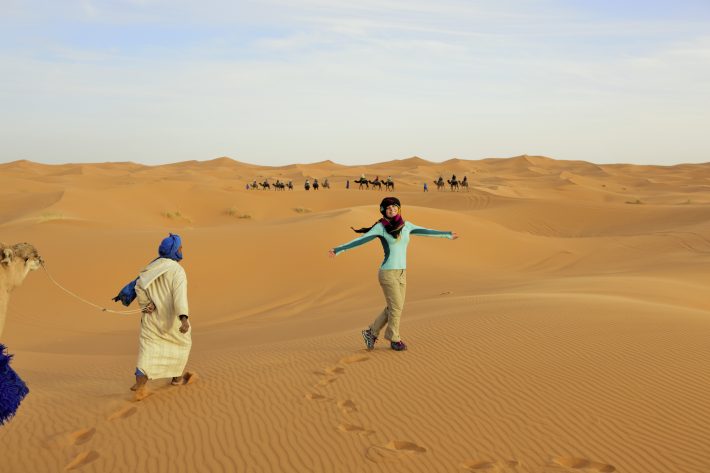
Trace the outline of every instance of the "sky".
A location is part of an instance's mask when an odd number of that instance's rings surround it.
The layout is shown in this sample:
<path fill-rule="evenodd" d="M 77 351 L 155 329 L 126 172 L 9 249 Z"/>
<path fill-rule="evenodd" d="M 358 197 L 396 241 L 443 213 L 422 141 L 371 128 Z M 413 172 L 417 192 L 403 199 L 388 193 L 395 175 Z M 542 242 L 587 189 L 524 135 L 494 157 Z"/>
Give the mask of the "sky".
<path fill-rule="evenodd" d="M 0 163 L 23 159 L 46 163 L 129 161 L 150 164 L 229 157 L 244 162 L 274 166 L 330 160 L 343 164 L 365 164 L 418 156 L 437 163 L 451 158 L 478 159 L 526 154 L 599 163 L 671 164 L 710 161 L 710 17 L 709 0 L 516 0 L 55 0 L 0 0 Z"/>

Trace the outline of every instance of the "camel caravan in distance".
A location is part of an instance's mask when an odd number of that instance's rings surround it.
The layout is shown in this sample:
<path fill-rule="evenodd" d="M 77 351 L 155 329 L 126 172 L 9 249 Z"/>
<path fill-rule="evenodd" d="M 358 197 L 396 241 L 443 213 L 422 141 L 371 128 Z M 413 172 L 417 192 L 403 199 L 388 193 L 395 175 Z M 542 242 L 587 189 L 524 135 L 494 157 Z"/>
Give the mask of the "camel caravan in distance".
<path fill-rule="evenodd" d="M 257 182 L 255 179 L 251 184 L 247 184 L 247 190 L 257 190 L 260 188 L 263 190 L 270 190 L 272 186 L 276 191 L 282 191 L 286 189 L 293 190 L 293 183 L 290 179 L 288 182 L 284 182 L 278 179 L 271 185 L 266 178 L 263 182 Z"/>
<path fill-rule="evenodd" d="M 247 190 L 271 190 L 272 188 L 277 191 L 294 190 L 294 185 L 292 180 L 284 181 L 278 179 L 273 183 L 269 183 L 268 178 L 265 178 L 263 182 L 257 182 L 255 179 L 253 182 L 246 185 Z M 327 189 L 331 188 L 328 178 L 325 178 L 320 184 L 317 178 L 311 183 L 310 179 L 306 179 L 304 183 L 304 190 L 308 191 L 312 189 L 317 191 L 320 187 Z"/>
<path fill-rule="evenodd" d="M 323 183 L 319 183 L 318 179 L 314 177 L 313 183 L 311 184 L 309 179 L 306 179 L 305 183 L 304 184 L 304 190 L 308 191 L 312 188 L 315 191 L 319 190 L 320 187 L 330 189 L 330 184 L 328 178 L 324 179 Z"/>
<path fill-rule="evenodd" d="M 445 181 L 441 175 L 437 180 L 433 181 L 437 187 L 437 191 L 443 190 L 447 182 L 450 187 L 450 191 L 457 191 L 462 190 L 469 191 L 469 185 L 468 180 L 466 175 L 462 180 L 458 180 L 455 175 L 452 175 L 452 178 Z"/>
<path fill-rule="evenodd" d="M 374 190 L 383 190 L 394 191 L 395 187 L 393 180 L 390 175 L 387 179 L 379 179 L 378 175 L 373 182 L 366 178 L 363 173 L 358 179 L 353 181 L 354 183 L 359 184 L 359 189 L 362 189 L 364 187 L 369 190 L 371 184 L 373 189 Z"/>
<path fill-rule="evenodd" d="M 380 179 L 378 175 L 374 180 L 368 180 L 363 173 L 358 179 L 351 181 L 358 185 L 358 189 L 387 190 L 385 191 L 395 192 L 395 183 L 390 175 L 385 179 Z M 293 180 L 283 181 L 277 178 L 274 183 L 270 183 L 266 177 L 263 182 L 254 181 L 245 187 L 249 190 L 269 190 L 272 188 L 277 191 L 290 190 L 294 189 Z M 469 183 L 466 175 L 460 180 L 456 178 L 456 175 L 452 175 L 451 179 L 444 179 L 441 175 L 433 182 L 436 186 L 438 191 L 443 190 L 448 185 L 451 191 L 469 191 Z M 322 188 L 327 189 L 331 188 L 328 177 L 321 182 L 315 177 L 311 183 L 311 178 L 307 178 L 304 183 L 304 190 L 308 191 L 312 190 L 316 191 Z M 350 189 L 349 180 L 346 189 Z"/>
<path fill-rule="evenodd" d="M 287 181 L 286 183 L 278 179 L 277 179 L 275 183 L 273 184 L 274 190 L 281 191 L 283 191 L 287 189 L 292 190 L 293 190 L 293 184 L 291 180 Z M 269 184 L 268 183 L 265 179 L 265 184 Z M 266 189 L 266 186 L 262 188 Z"/>
<path fill-rule="evenodd" d="M 44 263 L 40 255 L 33 245 L 26 243 L 20 243 L 10 246 L 0 242 L 0 336 L 4 327 L 9 299 L 10 294 L 14 288 L 20 286 L 29 272 L 39 269 Z"/>

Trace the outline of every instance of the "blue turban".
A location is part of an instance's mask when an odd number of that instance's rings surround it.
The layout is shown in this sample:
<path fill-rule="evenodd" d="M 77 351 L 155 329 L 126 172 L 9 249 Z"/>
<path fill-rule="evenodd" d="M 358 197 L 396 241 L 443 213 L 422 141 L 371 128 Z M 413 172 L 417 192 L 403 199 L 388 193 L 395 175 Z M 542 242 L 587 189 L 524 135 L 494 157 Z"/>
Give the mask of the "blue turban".
<path fill-rule="evenodd" d="M 181 251 L 178 250 L 181 246 L 181 239 L 179 235 L 170 233 L 169 236 L 163 239 L 159 247 L 159 253 L 160 257 L 169 258 L 178 261 L 182 260 L 183 256 Z"/>

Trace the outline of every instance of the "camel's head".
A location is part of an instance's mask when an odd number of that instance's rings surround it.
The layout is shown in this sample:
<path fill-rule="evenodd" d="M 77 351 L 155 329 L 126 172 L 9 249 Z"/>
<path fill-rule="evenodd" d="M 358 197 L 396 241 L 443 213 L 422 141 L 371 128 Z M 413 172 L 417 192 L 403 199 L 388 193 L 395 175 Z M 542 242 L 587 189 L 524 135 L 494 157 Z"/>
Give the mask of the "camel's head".
<path fill-rule="evenodd" d="M 35 247 L 27 243 L 19 243 L 12 246 L 6 246 L 0 242 L 0 268 L 10 272 L 10 278 L 13 285 L 20 284 L 27 274 L 31 271 L 38 269 L 44 262 Z"/>

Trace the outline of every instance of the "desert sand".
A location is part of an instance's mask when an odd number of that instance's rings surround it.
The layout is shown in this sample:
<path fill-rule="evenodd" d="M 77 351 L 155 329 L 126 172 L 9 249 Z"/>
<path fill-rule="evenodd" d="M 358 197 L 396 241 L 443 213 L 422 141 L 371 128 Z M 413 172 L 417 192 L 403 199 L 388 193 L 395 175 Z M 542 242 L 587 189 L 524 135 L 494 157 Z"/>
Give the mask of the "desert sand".
<path fill-rule="evenodd" d="M 110 300 L 156 253 L 159 241 L 171 231 L 183 236 L 194 345 L 188 368 L 198 374 L 196 383 L 172 388 L 165 379 L 149 382 L 151 395 L 137 403 L 129 390 L 136 361 L 139 316 L 104 313 L 60 291 L 42 270 L 35 271 L 12 293 L 2 340 L 15 355 L 13 366 L 32 390 L 15 417 L 0 429 L 0 470 L 6 472 L 385 472 L 706 473 L 710 471 L 710 301 L 710 164 L 672 166 L 604 165 L 521 155 L 515 158 L 434 162 L 413 158 L 362 166 L 345 166 L 330 162 L 279 167 L 256 166 L 228 159 L 149 166 L 132 163 L 46 165 L 23 161 L 0 164 L 0 241 L 34 243 L 55 280 L 87 300 L 118 311 L 124 308 Z M 459 240 L 413 238 L 409 248 L 407 297 L 401 332 L 410 349 L 399 354 L 380 341 L 373 352 L 365 352 L 360 333 L 385 305 L 376 275 L 383 254 L 377 241 L 330 259 L 328 249 L 357 237 L 349 228 L 374 224 L 384 191 L 353 189 L 352 180 L 362 174 L 394 177 L 404 218 L 425 227 L 459 232 Z M 245 190 L 247 181 L 278 178 L 295 180 L 295 191 Z M 437 191 L 432 180 L 453 174 L 470 179 L 470 192 Z M 331 190 L 303 191 L 305 177 L 331 180 Z"/>

